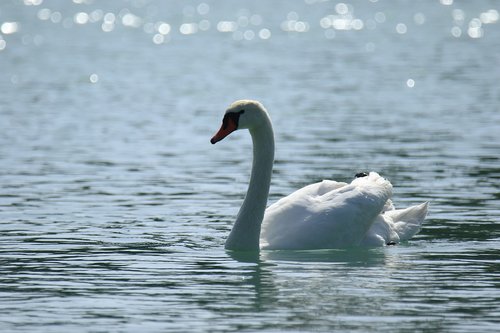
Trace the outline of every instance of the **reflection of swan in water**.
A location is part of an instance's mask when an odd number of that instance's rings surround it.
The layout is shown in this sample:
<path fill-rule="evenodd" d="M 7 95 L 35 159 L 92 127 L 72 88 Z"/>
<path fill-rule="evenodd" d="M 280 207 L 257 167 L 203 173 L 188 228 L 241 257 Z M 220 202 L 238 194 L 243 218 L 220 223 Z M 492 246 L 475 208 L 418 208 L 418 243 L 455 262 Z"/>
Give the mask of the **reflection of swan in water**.
<path fill-rule="evenodd" d="M 360 266 L 375 266 L 380 265 L 382 266 L 386 264 L 386 254 L 384 249 L 378 248 L 369 248 L 357 247 L 359 248 L 339 249 L 313 250 L 299 251 L 268 251 L 262 252 L 262 260 L 269 261 L 269 260 L 276 261 L 296 262 L 307 263 L 321 263 L 326 262 L 343 264 L 343 265 L 351 267 Z"/>
<path fill-rule="evenodd" d="M 273 262 L 305 262 L 309 263 L 322 262 L 329 262 L 342 263 L 348 266 L 356 266 L 360 264 L 365 265 L 385 265 L 387 252 L 381 248 L 373 248 L 357 247 L 359 248 L 339 249 L 307 250 L 265 251 L 261 252 L 243 251 L 227 251 L 231 258 L 241 263 L 253 263 L 263 267 L 267 266 L 271 267 L 275 265 Z"/>
<path fill-rule="evenodd" d="M 278 291 L 273 280 L 275 279 L 271 271 L 271 268 L 274 264 L 263 262 L 258 252 L 251 252 L 229 251 L 227 252 L 233 260 L 249 265 L 244 268 L 242 284 L 249 285 L 254 288 L 255 294 L 255 298 L 252 307 L 260 309 L 266 307 L 266 305 L 275 303 L 278 296 Z"/>
<path fill-rule="evenodd" d="M 228 274 L 237 274 L 240 278 L 239 286 L 243 286 L 245 291 L 249 285 L 255 293 L 255 297 L 251 297 L 250 307 L 261 310 L 275 305 L 280 296 L 283 278 L 301 271 L 305 274 L 311 274 L 324 283 L 321 285 L 328 286 L 332 281 L 332 276 L 345 276 L 345 269 L 357 269 L 369 267 L 385 267 L 386 261 L 387 249 L 377 248 L 352 248 L 350 249 L 340 249 L 297 251 L 264 251 L 260 253 L 256 251 L 226 251 L 227 255 L 239 263 L 237 272 L 232 268 Z M 310 287 L 313 282 L 309 281 L 296 282 Z M 322 263 L 335 263 L 326 266 Z M 316 273 L 328 271 L 323 275 Z"/>
<path fill-rule="evenodd" d="M 307 186 L 280 200 L 266 209 L 274 158 L 274 137 L 271 122 L 267 112 L 258 101 L 242 100 L 232 104 L 226 112 L 220 129 L 211 140 L 212 144 L 218 142 L 237 129 L 248 129 L 252 137 L 254 158 L 249 188 L 232 230 L 226 242 L 226 249 L 235 250 L 282 249 L 291 250 L 314 249 L 326 249 L 359 246 L 383 246 L 387 244 L 394 244 L 410 238 L 419 231 L 427 212 L 427 203 L 400 210 L 395 209 L 390 199 L 392 195 L 392 184 L 376 173 L 361 174 L 349 184 L 328 180 Z"/>

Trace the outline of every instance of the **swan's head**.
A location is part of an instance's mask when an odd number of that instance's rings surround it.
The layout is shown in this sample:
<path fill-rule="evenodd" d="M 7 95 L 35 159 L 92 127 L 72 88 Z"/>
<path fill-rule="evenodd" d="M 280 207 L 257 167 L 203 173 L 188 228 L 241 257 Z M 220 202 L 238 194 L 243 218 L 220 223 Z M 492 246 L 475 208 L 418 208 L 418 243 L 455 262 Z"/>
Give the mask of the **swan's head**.
<path fill-rule="evenodd" d="M 267 112 L 260 102 L 252 100 L 240 100 L 231 104 L 225 113 L 222 123 L 222 125 L 218 132 L 214 135 L 210 141 L 213 144 L 217 143 L 234 131 L 240 129 L 251 129 L 259 126 L 264 121 L 269 120 Z"/>

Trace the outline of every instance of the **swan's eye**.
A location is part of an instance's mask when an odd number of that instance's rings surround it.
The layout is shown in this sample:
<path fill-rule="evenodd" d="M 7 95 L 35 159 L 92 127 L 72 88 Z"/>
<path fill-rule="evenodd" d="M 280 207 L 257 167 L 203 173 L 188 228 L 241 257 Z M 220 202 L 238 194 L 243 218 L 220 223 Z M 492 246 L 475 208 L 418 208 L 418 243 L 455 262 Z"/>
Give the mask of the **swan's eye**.
<path fill-rule="evenodd" d="M 224 118 L 223 119 L 222 129 L 224 129 L 225 130 L 229 125 L 230 120 L 235 126 L 237 129 L 238 127 L 240 114 L 244 113 L 244 110 L 242 110 L 238 112 L 233 112 L 225 114 Z"/>
<path fill-rule="evenodd" d="M 368 173 L 366 172 L 359 172 L 361 173 L 357 173 L 355 176 L 355 178 L 359 178 L 368 176 Z"/>

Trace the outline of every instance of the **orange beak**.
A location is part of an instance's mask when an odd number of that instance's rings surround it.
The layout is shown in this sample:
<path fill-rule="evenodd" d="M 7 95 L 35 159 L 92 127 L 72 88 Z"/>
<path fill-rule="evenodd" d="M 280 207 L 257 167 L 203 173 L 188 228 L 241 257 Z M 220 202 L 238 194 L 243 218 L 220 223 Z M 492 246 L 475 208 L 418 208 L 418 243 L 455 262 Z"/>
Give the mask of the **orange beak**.
<path fill-rule="evenodd" d="M 232 118 L 228 117 L 226 118 L 225 118 L 221 127 L 218 132 L 214 135 L 210 141 L 213 145 L 214 144 L 220 141 L 237 129 L 237 124 Z"/>

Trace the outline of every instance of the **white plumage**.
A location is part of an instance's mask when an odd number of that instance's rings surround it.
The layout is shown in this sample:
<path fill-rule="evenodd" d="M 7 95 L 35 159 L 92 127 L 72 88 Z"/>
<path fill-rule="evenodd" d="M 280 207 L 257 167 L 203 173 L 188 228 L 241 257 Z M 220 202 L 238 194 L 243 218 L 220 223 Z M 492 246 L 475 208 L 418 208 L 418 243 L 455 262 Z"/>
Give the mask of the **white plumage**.
<path fill-rule="evenodd" d="M 226 248 L 234 250 L 283 249 L 297 250 L 306 249 L 325 249 L 358 246 L 383 246 L 387 244 L 395 244 L 409 239 L 419 231 L 427 213 L 428 203 L 397 210 L 391 202 L 392 184 L 374 171 L 365 176 L 356 178 L 350 184 L 328 180 L 306 186 L 281 199 L 266 209 L 274 156 L 274 140 L 271 122 L 266 110 L 259 102 L 244 100 L 233 103 L 226 112 L 221 129 L 212 139 L 211 143 L 216 143 L 235 130 L 245 128 L 249 129 L 253 139 L 254 153 L 252 172 L 248 191 L 232 230 L 226 243 Z"/>
<path fill-rule="evenodd" d="M 410 238 L 419 231 L 427 211 L 427 203 L 401 210 L 395 210 L 390 199 L 392 195 L 392 184 L 375 172 L 370 172 L 368 176 L 354 179 L 350 184 L 328 180 L 309 185 L 281 199 L 266 209 L 262 225 L 260 241 L 260 247 L 266 249 L 303 249 L 332 248 L 356 246 L 380 246 L 399 242 Z"/>

